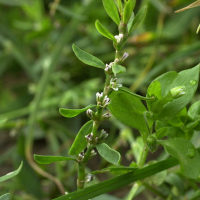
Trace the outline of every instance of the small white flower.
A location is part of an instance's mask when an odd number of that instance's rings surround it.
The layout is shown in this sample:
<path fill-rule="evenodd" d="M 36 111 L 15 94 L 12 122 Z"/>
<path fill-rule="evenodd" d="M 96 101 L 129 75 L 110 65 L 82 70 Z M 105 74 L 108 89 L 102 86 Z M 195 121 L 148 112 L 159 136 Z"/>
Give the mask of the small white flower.
<path fill-rule="evenodd" d="M 120 43 L 124 36 L 123 34 L 119 34 L 119 35 L 114 36 L 118 43 Z"/>

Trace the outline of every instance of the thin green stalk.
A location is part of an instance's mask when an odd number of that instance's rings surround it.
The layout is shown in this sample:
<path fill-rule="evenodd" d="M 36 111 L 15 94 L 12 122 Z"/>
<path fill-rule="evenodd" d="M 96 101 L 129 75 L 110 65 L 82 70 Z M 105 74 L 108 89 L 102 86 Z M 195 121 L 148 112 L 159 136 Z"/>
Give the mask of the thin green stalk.
<path fill-rule="evenodd" d="M 91 151 L 94 149 L 95 145 L 89 144 L 88 145 L 86 152 L 85 152 L 83 160 L 80 160 L 78 166 L 78 175 L 77 184 L 77 188 L 80 189 L 84 188 L 85 178 L 85 167 L 87 164 L 87 163 L 91 156 Z M 97 105 L 97 111 L 96 113 L 97 119 L 93 120 L 93 126 L 92 130 L 94 141 L 97 135 L 97 131 L 101 121 L 102 111 L 103 113 L 103 107 Z M 104 97 L 108 94 L 110 90 L 109 86 L 111 77 L 110 76 L 106 76 L 105 86 L 104 88 L 103 97 Z"/>
<path fill-rule="evenodd" d="M 144 147 L 139 161 L 138 166 L 140 168 L 142 168 L 144 165 L 145 164 L 148 153 L 148 149 L 146 145 L 144 143 Z"/>
<path fill-rule="evenodd" d="M 105 115 L 102 115 L 103 111 L 103 110 L 108 106 L 103 103 L 106 97 L 108 97 L 112 90 L 117 87 L 116 80 L 116 76 L 112 71 L 112 65 L 115 64 L 121 64 L 128 55 L 126 53 L 124 57 L 124 52 L 122 51 L 125 43 L 128 37 L 128 29 L 126 24 L 125 24 L 121 21 L 118 27 L 119 31 L 119 33 L 117 43 L 113 43 L 116 50 L 115 55 L 115 59 L 113 63 L 111 63 L 105 67 L 106 78 L 102 97 L 98 100 L 97 101 L 97 110 L 95 114 L 95 119 L 92 119 L 92 117 L 89 117 L 93 120 L 92 139 L 91 138 L 92 146 L 89 141 L 88 143 L 88 147 L 85 154 L 83 159 L 78 160 L 80 164 L 78 165 L 79 171 L 77 183 L 79 184 L 77 186 L 79 189 L 84 187 L 83 176 L 86 173 L 84 171 L 85 169 L 81 163 L 85 163 L 87 166 L 87 163 L 91 156 L 91 153 L 98 141 L 97 132 L 99 126 L 101 122 L 107 119 L 108 118 L 103 116 Z M 111 79 L 113 84 L 111 87 Z"/>

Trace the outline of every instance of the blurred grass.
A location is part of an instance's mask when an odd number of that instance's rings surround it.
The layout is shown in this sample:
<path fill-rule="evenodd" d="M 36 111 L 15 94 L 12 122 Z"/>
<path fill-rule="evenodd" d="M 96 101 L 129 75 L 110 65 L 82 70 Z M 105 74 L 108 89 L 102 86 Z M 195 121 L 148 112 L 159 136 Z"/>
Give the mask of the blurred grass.
<path fill-rule="evenodd" d="M 27 162 L 25 152 L 29 151 L 30 156 L 34 153 L 41 154 L 66 155 L 75 135 L 87 118 L 84 114 L 72 119 L 67 119 L 60 116 L 58 111 L 59 107 L 74 108 L 82 108 L 95 101 L 95 93 L 101 91 L 104 78 L 104 73 L 98 69 L 82 64 L 73 53 L 71 47 L 73 43 L 107 63 L 113 61 L 114 55 L 112 43 L 100 35 L 95 29 L 94 22 L 98 18 L 113 34 L 117 34 L 117 27 L 107 15 L 100 0 L 61 0 L 57 6 L 51 0 L 28 0 L 8 1 L 0 0 L 1 17 L 0 32 L 0 118 L 7 117 L 8 121 L 1 126 L 0 161 L 1 176 L 19 165 L 20 161 L 24 159 L 25 167 L 18 177 L 1 184 L 0 189 L 0 195 L 10 192 L 13 200 L 21 199 L 25 200 L 32 199 L 53 199 L 61 194 L 54 183 L 35 172 Z M 167 71 L 172 70 L 178 71 L 192 67 L 199 63 L 200 48 L 199 35 L 195 35 L 200 19 L 199 7 L 175 15 L 174 11 L 193 2 L 193 0 L 141 0 L 136 3 L 136 13 L 143 4 L 148 4 L 148 13 L 143 23 L 137 30 L 133 32 L 125 48 L 130 55 L 125 64 L 127 71 L 118 80 L 126 86 L 132 87 L 140 94 L 144 96 L 148 85 L 154 78 Z M 68 163 L 58 163 L 57 165 L 39 166 L 49 173 L 59 178 L 68 192 L 75 190 L 76 174 L 76 166 Z M 194 100 L 200 100 L 198 91 Z M 113 144 L 119 140 L 114 138 Z M 109 124 L 103 125 L 109 129 Z M 114 122 L 112 126 L 119 126 Z M 140 75 L 140 81 L 137 80 Z"/>

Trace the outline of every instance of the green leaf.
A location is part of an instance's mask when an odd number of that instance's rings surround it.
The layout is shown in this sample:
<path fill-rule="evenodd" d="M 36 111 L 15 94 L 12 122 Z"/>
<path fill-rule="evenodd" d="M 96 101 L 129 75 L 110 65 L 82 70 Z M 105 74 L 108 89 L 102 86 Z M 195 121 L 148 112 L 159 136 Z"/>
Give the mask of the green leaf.
<path fill-rule="evenodd" d="M 108 106 L 108 107 L 111 112 L 118 120 L 126 125 L 140 130 L 146 132 L 148 132 L 148 128 L 145 121 L 143 114 L 146 110 L 145 106 L 142 103 L 138 98 L 130 94 L 124 92 L 118 91 L 113 91 L 109 97 L 111 100 Z"/>
<path fill-rule="evenodd" d="M 144 97 L 137 94 L 132 91 L 128 88 L 124 87 L 119 87 L 119 90 L 128 94 L 133 95 L 133 96 L 138 98 L 139 99 L 148 101 L 151 100 L 152 101 L 156 99 L 153 97 Z"/>
<path fill-rule="evenodd" d="M 126 72 L 126 68 L 120 65 L 114 64 L 113 63 L 112 68 L 113 73 L 117 74 L 118 73 L 122 73 Z"/>
<path fill-rule="evenodd" d="M 198 101 L 196 102 L 190 106 L 190 108 L 188 110 L 188 114 L 192 119 L 196 121 L 196 120 L 200 120 L 200 101 Z M 195 130 L 199 131 L 200 129 L 200 124 L 196 126 L 195 129 Z"/>
<path fill-rule="evenodd" d="M 112 166 L 110 167 L 99 170 L 91 172 L 91 174 L 97 174 L 111 172 L 126 173 L 133 171 L 135 171 L 139 169 L 135 167 L 131 167 L 117 166 Z"/>
<path fill-rule="evenodd" d="M 5 175 L 1 177 L 0 178 L 0 182 L 6 181 L 7 180 L 15 176 L 21 171 L 23 164 L 23 163 L 22 161 L 18 169 Z"/>
<path fill-rule="evenodd" d="M 93 121 L 91 120 L 89 121 L 85 124 L 84 124 L 78 133 L 69 151 L 69 154 L 72 155 L 77 155 L 86 148 L 87 144 L 85 137 L 87 135 L 90 133 L 91 133 L 93 125 Z"/>
<path fill-rule="evenodd" d="M 130 33 L 130 32 L 134 18 L 135 18 L 134 12 L 133 11 L 127 25 L 128 29 L 128 33 Z"/>
<path fill-rule="evenodd" d="M 140 24 L 142 22 L 146 15 L 147 10 L 147 6 L 144 6 L 144 8 L 143 6 L 137 14 L 132 23 L 129 33 L 130 33 L 136 29 Z"/>
<path fill-rule="evenodd" d="M 37 163 L 42 164 L 49 164 L 54 162 L 63 161 L 71 160 L 76 161 L 76 159 L 68 157 L 58 156 L 48 156 L 38 155 L 34 154 L 34 158 Z"/>
<path fill-rule="evenodd" d="M 185 139 L 179 138 L 176 138 L 167 140 L 159 141 L 157 142 L 162 145 L 163 145 L 165 149 L 167 152 L 178 160 L 180 164 L 180 168 L 183 175 L 189 178 L 194 179 L 199 179 L 200 177 L 200 156 L 198 152 L 195 148 L 191 142 Z"/>
<path fill-rule="evenodd" d="M 198 118 L 200 119 L 200 101 L 198 101 L 196 102 L 190 106 L 190 108 L 188 110 L 188 114 L 194 121 L 197 117 Z"/>
<path fill-rule="evenodd" d="M 127 3 L 125 0 L 125 5 L 123 13 L 123 23 L 126 24 L 127 24 L 130 18 L 131 18 L 132 12 L 135 6 L 136 0 L 129 0 Z"/>
<path fill-rule="evenodd" d="M 3 195 L 0 197 L 0 200 L 10 200 L 10 194 L 8 193 Z"/>
<path fill-rule="evenodd" d="M 96 28 L 99 32 L 101 34 L 111 40 L 115 42 L 117 42 L 117 41 L 113 35 L 98 21 L 100 20 L 96 20 L 95 24 Z"/>
<path fill-rule="evenodd" d="M 100 195 L 117 189 L 127 185 L 134 182 L 148 177 L 162 171 L 170 168 L 178 164 L 178 161 L 174 158 L 169 158 L 171 159 L 164 160 L 138 170 L 134 172 L 130 172 L 102 182 L 83 189 L 73 192 L 55 199 L 53 200 L 87 200 Z"/>
<path fill-rule="evenodd" d="M 59 111 L 61 115 L 65 117 L 70 118 L 74 117 L 83 112 L 91 108 L 96 107 L 96 105 L 88 105 L 87 107 L 80 109 L 70 109 L 60 108 Z"/>
<path fill-rule="evenodd" d="M 157 99 L 161 99 L 162 98 L 161 91 L 161 86 L 160 82 L 156 81 L 155 81 L 153 82 L 152 82 L 148 88 L 147 93 L 149 97 L 155 96 Z"/>
<path fill-rule="evenodd" d="M 156 139 L 161 139 L 165 137 L 167 135 L 168 127 L 165 127 L 161 128 L 157 131 L 156 131 L 155 135 Z"/>
<path fill-rule="evenodd" d="M 75 54 L 78 58 L 80 60 L 84 63 L 88 65 L 93 66 L 99 68 L 105 69 L 105 65 L 101 60 L 90 54 L 82 50 L 73 44 L 73 46 L 72 47 Z"/>
<path fill-rule="evenodd" d="M 113 0 L 103 0 L 103 5 L 107 13 L 116 24 L 119 25 L 120 21 L 119 14 L 116 6 Z"/>
<path fill-rule="evenodd" d="M 110 148 L 107 144 L 104 143 L 96 145 L 97 150 L 100 155 L 106 160 L 110 163 L 111 163 L 115 165 L 119 165 L 120 160 L 121 156 L 120 153 Z"/>
<path fill-rule="evenodd" d="M 151 103 L 150 101 L 148 105 L 149 110 L 150 110 L 155 114 L 157 115 L 158 114 L 162 111 L 164 106 L 168 103 L 174 100 L 173 99 L 173 98 L 170 92 L 166 95 L 166 96 L 156 101 Z"/>
<path fill-rule="evenodd" d="M 170 120 L 174 118 L 190 101 L 192 98 L 196 90 L 198 85 L 199 75 L 199 64 L 195 67 L 187 70 L 181 71 L 181 72 L 177 74 L 176 72 L 168 72 L 160 76 L 153 81 L 158 81 L 161 85 L 161 95 L 164 97 L 168 94 L 171 89 L 180 86 L 185 86 L 186 90 L 186 94 L 181 97 L 178 98 L 173 100 L 173 101 L 166 104 L 164 106 L 161 112 L 157 115 L 156 116 L 157 119 L 162 120 Z M 147 101 L 148 107 L 150 102 L 148 102 Z"/>

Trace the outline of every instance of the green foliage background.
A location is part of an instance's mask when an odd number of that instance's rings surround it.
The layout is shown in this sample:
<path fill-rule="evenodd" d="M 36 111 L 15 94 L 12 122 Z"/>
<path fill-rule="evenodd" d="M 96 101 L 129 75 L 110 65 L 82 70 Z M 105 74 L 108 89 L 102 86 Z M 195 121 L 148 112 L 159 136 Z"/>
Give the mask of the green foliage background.
<path fill-rule="evenodd" d="M 24 163 L 23 169 L 18 176 L 0 184 L 0 196 L 9 192 L 13 200 L 22 200 L 51 199 L 61 195 L 54 183 L 38 174 L 32 169 L 26 160 L 25 152 L 28 146 L 33 143 L 33 149 L 32 153 L 48 155 L 61 155 L 66 156 L 74 138 L 81 127 L 88 119 L 86 115 L 82 114 L 72 119 L 66 119 L 58 113 L 59 108 L 82 108 L 95 102 L 95 93 L 102 91 L 104 80 L 104 75 L 99 69 L 84 65 L 76 58 L 71 47 L 73 43 L 85 51 L 108 63 L 114 58 L 114 53 L 112 43 L 100 35 L 95 28 L 94 24 L 97 18 L 115 35 L 117 31 L 116 26 L 107 15 L 100 0 L 61 0 L 59 4 L 49 0 L 17 0 L 0 0 L 1 17 L 0 22 L 0 118 L 9 118 L 0 128 L 0 176 L 5 174 L 17 168 L 22 159 Z M 133 32 L 124 49 L 130 55 L 125 64 L 127 71 L 118 79 L 122 84 L 129 87 L 144 97 L 148 86 L 154 78 L 167 71 L 178 71 L 191 68 L 199 63 L 200 47 L 200 36 L 195 34 L 200 20 L 200 12 L 199 7 L 177 14 L 173 12 L 193 2 L 193 0 L 142 0 L 137 2 L 135 9 L 136 13 L 143 5 L 148 5 L 148 11 L 145 19 L 138 29 Z M 46 171 L 60 179 L 68 192 L 76 190 L 76 164 L 71 162 L 60 162 L 62 163 L 40 166 Z M 122 134 L 118 134 L 122 126 L 112 119 L 112 123 L 103 125 L 111 132 L 107 143 L 116 148 L 127 152 L 127 139 Z M 90 165 L 93 170 L 106 166 L 106 162 L 94 161 Z M 30 133 L 29 123 L 33 123 L 33 138 L 29 137 Z M 200 99 L 198 91 L 192 102 Z M 187 191 L 189 185 L 182 188 L 182 192 Z M 121 198 L 123 194 L 115 194 Z M 38 101 L 38 107 L 33 103 Z M 124 158 L 125 162 L 131 162 Z M 197 186 L 193 184 L 194 189 Z"/>

